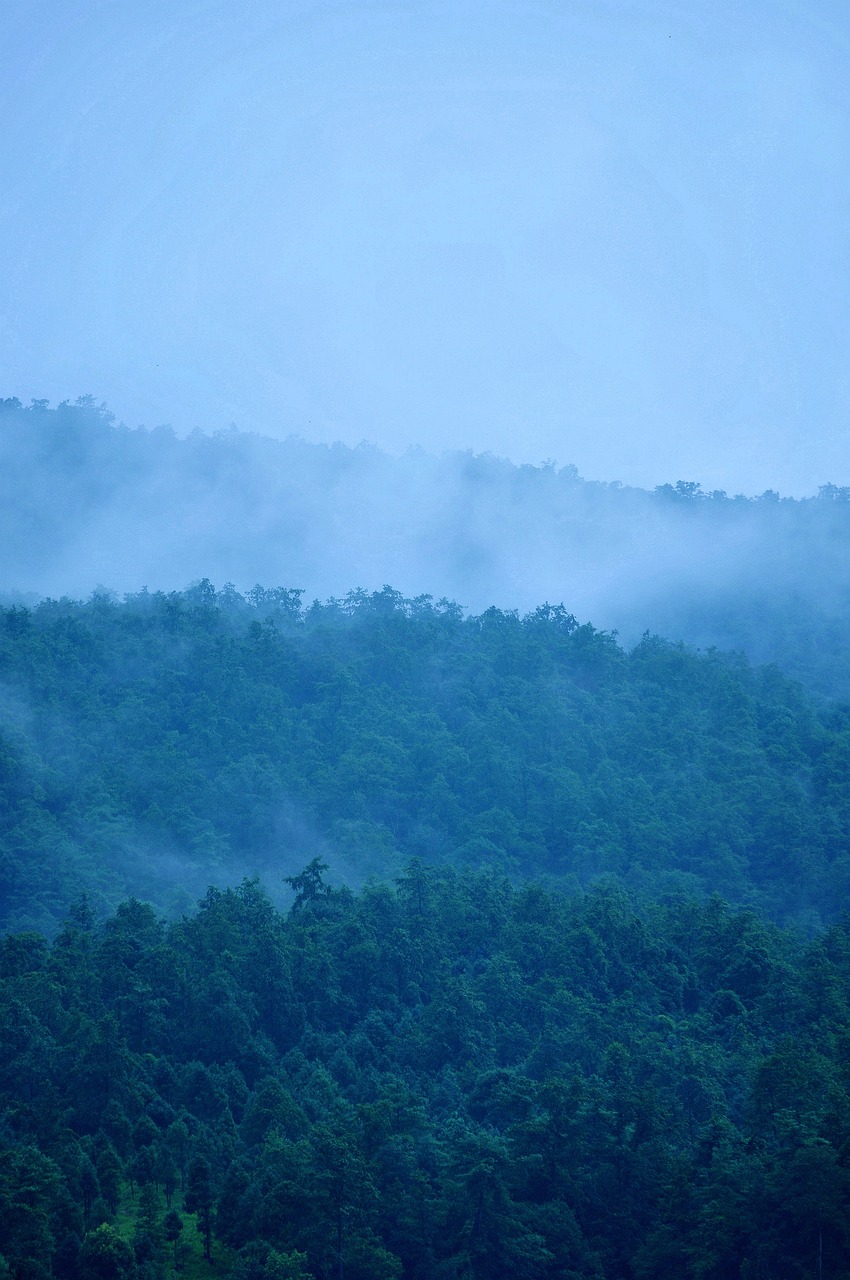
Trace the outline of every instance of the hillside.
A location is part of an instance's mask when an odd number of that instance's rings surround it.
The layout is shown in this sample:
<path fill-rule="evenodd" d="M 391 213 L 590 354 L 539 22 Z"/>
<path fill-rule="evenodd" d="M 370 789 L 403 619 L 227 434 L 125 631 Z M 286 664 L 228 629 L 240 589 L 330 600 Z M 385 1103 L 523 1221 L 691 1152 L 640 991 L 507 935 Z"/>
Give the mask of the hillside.
<path fill-rule="evenodd" d="M 407 596 L 445 596 L 478 613 L 491 606 L 528 612 L 542 601 L 562 601 L 578 619 L 618 633 L 630 647 L 646 630 L 701 647 L 740 649 L 754 662 L 775 662 L 821 697 L 850 699 L 850 490 L 826 483 L 816 497 L 795 500 L 770 492 L 750 498 L 703 492 L 693 480 L 661 485 L 653 492 L 581 479 L 572 465 L 516 466 L 492 455 L 410 453 L 395 458 L 368 446 L 314 445 L 292 437 L 280 441 L 238 430 L 179 438 L 167 427 L 129 430 L 87 398 L 75 405 L 0 403 L 0 591 L 86 598 L 96 586 L 134 594 L 145 586 L 172 591 L 206 577 L 247 591 L 257 582 L 303 588 L 308 600 L 342 595 L 355 586 L 374 592 L 390 582 Z"/>
<path fill-rule="evenodd" d="M 648 894 L 713 892 L 808 928 L 834 919 L 850 902 L 850 714 L 845 707 L 821 708 L 777 670 L 647 637 L 630 651 L 562 609 L 544 606 L 525 616 L 493 609 L 471 617 L 449 602 L 409 601 L 389 589 L 302 608 L 297 591 L 257 589 L 247 597 L 203 583 L 186 593 L 143 593 L 119 603 L 99 594 L 87 603 L 55 602 L 0 613 L 2 704 L 1 830 L 3 926 L 53 928 L 82 890 L 106 910 L 131 892 L 170 912 L 183 909 L 212 882 L 223 886 L 258 872 L 281 903 L 281 880 L 315 856 L 326 858 L 336 878 L 357 885 L 370 875 L 393 876 L 414 856 L 438 865 L 496 869 L 513 878 L 540 877 L 573 892 L 608 874 Z"/>
<path fill-rule="evenodd" d="M 583 482 L 571 468 L 521 467 L 487 456 L 404 457 L 249 436 L 128 431 L 90 403 L 50 408 L 0 407 L 0 522 L 5 598 L 0 614 L 0 1280 L 647 1280 L 840 1279 L 850 1272 L 850 940 L 850 794 L 849 493 L 827 485 L 816 499 L 730 498 L 683 482 L 651 493 Z"/>
<path fill-rule="evenodd" d="M 293 879 L 297 897 L 286 919 L 275 912 L 255 882 L 206 895 L 194 917 L 168 926 L 135 901 L 100 925 L 79 905 L 51 945 L 30 934 L 0 941 L 0 1015 L 6 1028 L 0 1065 L 0 1249 L 12 1277 L 162 1279 L 198 1243 L 210 1253 L 213 1268 L 193 1253 L 190 1276 L 257 1280 L 488 1280 L 647 1280 L 765 1275 L 838 1280 L 850 1270 L 850 1079 L 850 939 L 845 924 L 808 945 L 716 900 L 645 908 L 609 885 L 574 901 L 531 884 L 515 891 L 500 877 L 412 867 L 394 884 L 331 892 L 315 862 Z"/>

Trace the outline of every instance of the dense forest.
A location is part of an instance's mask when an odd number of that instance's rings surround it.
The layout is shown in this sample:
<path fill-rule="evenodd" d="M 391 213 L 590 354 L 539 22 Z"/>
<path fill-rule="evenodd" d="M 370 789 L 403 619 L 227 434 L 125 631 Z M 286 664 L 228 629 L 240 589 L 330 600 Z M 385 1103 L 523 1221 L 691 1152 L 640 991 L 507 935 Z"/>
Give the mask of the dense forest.
<path fill-rule="evenodd" d="M 545 600 L 562 601 L 578 619 L 618 633 L 630 647 L 646 630 L 702 647 L 743 650 L 755 662 L 774 662 L 821 696 L 850 698 L 850 640 L 845 622 L 850 610 L 850 488 L 825 482 L 817 496 L 794 500 L 769 491 L 755 497 L 705 491 L 691 478 L 652 491 L 581 479 L 572 465 L 517 466 L 495 456 L 458 452 L 435 458 L 421 451 L 394 458 L 371 447 L 311 444 L 292 436 L 282 440 L 238 430 L 179 438 L 169 427 L 131 429 L 115 423 L 110 413 L 85 396 L 76 405 L 0 400 L 0 591 L 86 597 L 97 584 L 122 592 L 181 589 L 194 580 L 232 581 L 243 592 L 258 582 L 304 588 L 307 599 L 343 595 L 355 585 L 374 592 L 390 582 L 407 596 L 449 597 L 475 613 L 492 606 L 529 612 Z"/>
<path fill-rule="evenodd" d="M 715 893 L 806 929 L 834 921 L 850 897 L 850 708 L 818 705 L 777 670 L 647 637 L 628 653 L 609 634 L 578 623 L 563 608 L 544 606 L 525 616 L 493 609 L 469 618 L 449 602 L 406 601 L 391 589 L 302 608 L 298 591 L 256 589 L 247 597 L 203 582 L 185 593 L 144 593 L 119 603 L 100 593 L 83 605 L 65 601 L 0 611 L 0 674 L 3 708 L 0 820 L 0 890 L 5 926 L 53 929 L 81 890 L 108 908 L 131 892 L 170 912 L 186 907 L 212 882 L 222 886 L 259 872 L 274 895 L 284 878 L 318 855 L 351 884 L 400 872 L 412 856 L 436 864 L 497 869 L 512 878 L 538 877 L 574 891 L 609 873 L 641 892 Z"/>
<path fill-rule="evenodd" d="M 850 1274 L 850 579 L 850 492 L 826 485 L 816 499 L 732 498 L 682 482 L 649 493 L 581 481 L 572 468 L 518 467 L 486 456 L 404 457 L 229 433 L 215 437 L 126 429 L 87 399 L 75 405 L 0 403 L 0 529 L 4 554 L 0 639 L 0 1280 L 731 1280 L 839 1280 Z M 81 566 L 107 584 L 73 599 Z M 289 586 L 248 587 L 248 565 Z"/>
<path fill-rule="evenodd" d="M 295 899 L 287 915 L 278 914 L 255 881 L 207 893 L 196 914 L 168 926 L 135 900 L 98 925 L 80 902 L 50 945 L 36 933 L 12 935 L 0 944 L 2 995 L 0 1250 L 9 1277 L 162 1277 L 177 1268 L 250 1280 L 464 1280 L 518 1277 L 526 1280 L 845 1277 L 850 1269 L 850 933 L 845 922 L 806 943 L 718 900 L 638 903 L 612 883 L 572 898 L 531 883 L 514 889 L 502 876 L 412 865 L 394 883 L 331 889 L 316 859 L 290 880 Z"/>

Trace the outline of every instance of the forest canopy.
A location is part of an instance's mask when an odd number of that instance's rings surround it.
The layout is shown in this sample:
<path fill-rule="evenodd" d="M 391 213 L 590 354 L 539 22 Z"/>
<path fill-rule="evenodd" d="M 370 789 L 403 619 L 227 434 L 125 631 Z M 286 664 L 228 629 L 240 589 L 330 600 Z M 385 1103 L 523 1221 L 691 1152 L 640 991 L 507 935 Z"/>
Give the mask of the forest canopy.
<path fill-rule="evenodd" d="M 399 872 L 412 856 L 439 865 L 494 868 L 515 879 L 536 876 L 573 892 L 608 874 L 645 893 L 720 894 L 806 928 L 832 921 L 847 904 L 850 885 L 850 710 L 820 705 L 774 668 L 751 668 L 743 657 L 704 653 L 648 635 L 632 650 L 554 605 L 524 615 L 494 609 L 469 617 L 451 602 L 404 598 L 390 588 L 303 607 L 298 590 L 257 588 L 246 596 L 204 581 L 184 593 L 140 593 L 121 602 L 97 593 L 88 602 L 56 601 L 0 611 L 0 676 L 3 704 L 0 834 L 4 926 L 53 929 L 82 890 L 105 910 L 131 892 L 171 912 L 182 910 L 210 883 L 226 884 L 259 872 L 281 903 L 282 878 L 320 855 L 350 884 Z"/>
<path fill-rule="evenodd" d="M 0 1079 L 4 1150 L 0 1153 L 0 1252 L 12 1277 L 159 1277 L 192 1248 L 194 1273 L 252 1280 L 382 1280 L 604 1279 L 846 1276 L 850 1263 L 848 1220 L 850 1125 L 850 937 L 845 922 L 806 944 L 748 912 L 734 912 L 717 899 L 646 906 L 610 884 L 573 899 L 532 884 L 514 888 L 500 875 L 413 865 L 391 884 L 370 884 L 358 894 L 326 885 L 321 865 L 308 865 L 289 913 L 278 914 L 255 881 L 205 894 L 196 915 L 168 925 L 135 900 L 100 924 L 78 903 L 51 945 L 29 933 L 0 941 L 0 1003 L 5 1033 Z"/>
<path fill-rule="evenodd" d="M 842 1279 L 850 1272 L 850 642 L 848 638 L 850 492 L 828 485 L 810 500 L 730 497 L 682 480 L 650 493 L 582 481 L 571 467 L 518 467 L 489 456 L 404 457 L 246 435 L 128 431 L 87 398 L 75 405 L 0 403 L 0 526 L 6 558 L 0 644 L 0 1280 L 514 1280 Z M 247 586 L 247 565 L 288 586 Z M 115 590 L 72 585 L 96 568 Z M 327 588 L 333 576 L 367 585 L 341 594 Z M 441 587 L 423 594 L 423 565 Z"/>

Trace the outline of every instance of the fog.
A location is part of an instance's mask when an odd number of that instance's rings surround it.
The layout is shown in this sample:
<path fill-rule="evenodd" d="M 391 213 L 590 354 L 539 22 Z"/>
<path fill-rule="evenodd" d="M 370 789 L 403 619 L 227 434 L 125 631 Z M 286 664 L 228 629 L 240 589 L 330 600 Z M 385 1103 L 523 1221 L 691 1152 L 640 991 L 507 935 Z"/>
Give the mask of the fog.
<path fill-rule="evenodd" d="M 455 447 L 537 465 L 550 456 L 588 478 L 653 488 L 675 476 L 697 477 L 707 489 L 806 495 L 826 479 L 847 483 L 848 264 L 850 115 L 847 12 L 838 3 L 706 0 L 675 7 L 653 0 L 517 5 L 510 0 L 409 3 L 189 0 L 120 5 L 94 0 L 7 0 L 0 8 L 4 68 L 0 92 L 0 289 L 1 395 L 61 400 L 91 389 L 132 425 L 171 422 L 179 434 L 237 426 L 269 436 L 356 445 L 364 439 L 395 455 L 417 445 L 438 456 Z"/>
<path fill-rule="evenodd" d="M 544 602 L 562 603 L 581 620 L 618 633 L 630 645 L 647 629 L 703 646 L 742 648 L 755 660 L 776 660 L 826 693 L 845 693 L 845 678 L 826 668 L 846 651 L 850 580 L 846 549 L 850 528 L 850 490 L 827 484 L 809 499 L 791 500 L 771 491 L 751 497 L 702 492 L 697 477 L 678 478 L 654 491 L 583 481 L 574 467 L 516 465 L 492 455 L 457 451 L 436 456 L 418 449 L 396 458 L 373 447 L 320 446 L 294 438 L 282 442 L 237 430 L 178 438 L 169 428 L 127 430 L 85 397 L 79 405 L 3 403 L 0 420 L 0 590 L 84 599 L 96 588 L 122 592 L 181 589 L 202 577 L 244 592 L 256 584 L 301 589 L 307 601 L 390 585 L 407 596 L 446 597 L 477 613 L 491 606 L 527 611 Z"/>

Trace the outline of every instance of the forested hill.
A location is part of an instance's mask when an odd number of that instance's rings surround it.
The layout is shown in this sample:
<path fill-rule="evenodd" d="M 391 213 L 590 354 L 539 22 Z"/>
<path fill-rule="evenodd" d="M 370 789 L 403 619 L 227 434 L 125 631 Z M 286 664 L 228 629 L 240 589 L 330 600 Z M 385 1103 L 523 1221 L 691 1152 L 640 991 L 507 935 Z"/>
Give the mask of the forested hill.
<path fill-rule="evenodd" d="M 130 901 L 100 927 L 78 907 L 50 947 L 34 934 L 0 940 L 0 1115 L 0 1274 L 24 1280 L 161 1280 L 176 1275 L 258 1280 L 728 1280 L 750 1276 L 843 1280 L 850 1272 L 850 1080 L 850 937 L 842 925 L 807 945 L 717 901 L 640 908 L 608 885 L 575 900 L 531 885 L 512 890 L 501 877 L 412 868 L 395 884 L 329 892 L 315 863 L 294 879 L 298 895 L 287 919 L 277 915 L 255 883 L 206 895 L 196 916 L 165 928 L 150 909 Z"/>
<path fill-rule="evenodd" d="M 207 1280 L 647 1280 L 844 1277 L 850 1272 L 850 941 L 850 706 L 835 696 L 850 688 L 846 621 L 848 494 L 831 488 L 809 502 L 731 499 L 682 484 L 650 494 L 581 482 L 574 473 L 469 457 L 389 459 L 369 450 L 119 429 L 95 406 L 7 405 L 0 417 L 0 516 L 6 588 L 63 590 L 79 572 L 130 589 L 216 566 L 244 586 L 248 564 L 289 588 L 215 589 L 204 576 L 188 591 L 94 592 L 0 611 L 0 1280 Z M 736 641 L 758 657 L 774 651 L 811 689 L 772 666 L 627 629 L 656 617 L 675 635 Z M 411 599 L 386 586 L 311 603 L 299 586 L 391 579 L 394 563 Z M 436 579 L 435 594 L 467 587 L 517 607 L 472 611 L 422 593 Z M 601 627 L 621 610 L 626 639 Z M 596 618 L 583 624 L 548 595 Z"/>
<path fill-rule="evenodd" d="M 850 708 L 820 708 L 775 669 L 751 669 L 741 657 L 698 653 L 649 636 L 627 653 L 611 635 L 577 623 L 564 609 L 544 606 L 524 616 L 492 609 L 471 618 L 448 602 L 407 601 L 391 589 L 302 608 L 298 591 L 257 589 L 247 597 L 203 583 L 181 594 L 139 594 L 120 604 L 101 594 L 82 605 L 64 601 L 0 612 L 0 891 L 4 927 L 53 927 L 83 889 L 99 910 L 133 892 L 173 914 L 211 883 L 227 884 L 258 871 L 280 902 L 282 879 L 319 855 L 349 884 L 398 873 L 412 857 L 458 867 L 489 867 L 516 878 L 538 876 L 573 890 L 611 874 L 644 894 L 720 894 L 808 928 L 835 919 L 850 900 Z"/>
<path fill-rule="evenodd" d="M 822 696 L 850 697 L 850 488 L 825 483 L 818 496 L 795 501 L 770 492 L 755 498 L 703 492 L 692 479 L 661 485 L 653 492 L 579 479 L 574 466 L 518 466 L 488 455 L 411 453 L 396 459 L 369 447 L 323 446 L 236 431 L 178 439 L 167 427 L 128 430 L 87 398 L 73 406 L 0 400 L 0 591 L 86 597 L 98 584 L 123 592 L 149 585 L 171 590 L 206 576 L 247 589 L 256 581 L 285 582 L 324 599 L 358 584 L 371 591 L 390 581 L 407 595 L 446 595 L 476 612 L 492 605 L 529 610 L 545 599 L 563 600 L 576 617 L 619 632 L 630 645 L 646 630 L 700 646 L 743 649 L 753 661 L 774 661 Z"/>

